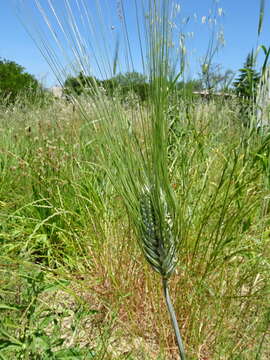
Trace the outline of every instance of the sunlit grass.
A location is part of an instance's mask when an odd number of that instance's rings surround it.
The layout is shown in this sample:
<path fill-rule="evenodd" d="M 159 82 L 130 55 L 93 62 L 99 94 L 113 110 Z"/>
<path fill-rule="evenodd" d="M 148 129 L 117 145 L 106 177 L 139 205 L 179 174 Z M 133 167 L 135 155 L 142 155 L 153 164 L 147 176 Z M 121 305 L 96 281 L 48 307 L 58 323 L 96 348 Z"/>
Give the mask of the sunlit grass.
<path fill-rule="evenodd" d="M 102 347 L 96 336 L 92 342 L 99 359 L 138 358 L 169 359 L 177 356 L 177 346 L 162 299 L 162 290 L 166 290 L 169 277 L 173 301 L 188 359 L 266 359 L 269 354 L 267 343 L 269 274 L 269 136 L 244 127 L 235 100 L 205 102 L 199 99 L 181 98 L 174 85 L 181 74 L 182 57 L 177 64 L 180 73 L 172 71 L 176 53 L 171 47 L 172 27 L 168 21 L 172 2 L 160 1 L 149 2 L 148 17 L 136 23 L 144 69 L 149 81 L 149 99 L 143 103 L 134 97 L 123 100 L 118 95 L 108 96 L 105 89 L 95 86 L 95 93 L 72 97 L 72 104 L 62 101 L 55 101 L 46 107 L 29 108 L 18 105 L 1 111 L 1 167 L 3 175 L 0 182 L 1 210 L 1 238 L 3 254 L 17 261 L 30 261 L 48 273 L 71 280 L 65 291 L 74 291 L 91 306 L 95 303 Z M 98 11 L 101 28 L 96 27 L 96 20 L 87 8 L 79 7 L 81 18 L 86 16 L 84 25 L 97 37 L 84 48 L 84 38 L 79 36 L 75 19 L 67 0 L 65 9 L 67 17 L 55 17 L 53 5 L 48 1 L 47 13 L 39 10 L 60 50 L 77 60 L 70 65 L 69 71 L 91 73 L 85 52 L 95 45 L 100 52 L 100 76 L 113 76 L 120 60 L 119 70 L 134 70 L 124 9 L 120 9 L 125 45 L 122 55 L 111 50 L 111 44 L 96 42 L 109 25 L 102 22 L 102 11 Z M 40 44 L 59 79 L 63 81 L 65 65 L 58 63 L 57 50 L 38 33 Z M 140 340 L 141 353 L 124 346 L 126 338 Z"/>
<path fill-rule="evenodd" d="M 121 343 L 121 339 L 126 337 L 142 339 L 141 346 L 149 351 L 149 343 L 154 359 L 162 348 L 166 358 L 176 350 L 171 334 L 169 320 L 164 314 L 164 305 L 160 300 L 162 289 L 155 274 L 151 273 L 138 251 L 136 238 L 120 198 L 111 186 L 103 165 L 103 155 L 99 152 L 102 141 L 102 128 L 91 126 L 77 112 L 73 113 L 60 103 L 55 103 L 50 108 L 23 113 L 19 109 L 2 115 L 1 162 L 4 173 L 1 184 L 1 237 L 3 253 L 12 258 L 29 260 L 56 270 L 62 267 L 74 275 L 82 297 L 104 309 L 103 327 L 111 323 L 116 332 L 111 329 L 109 337 Z M 234 116 L 234 106 L 200 103 L 190 108 L 187 119 L 185 105 L 181 101 L 174 109 L 174 125 L 171 130 L 169 148 L 169 176 L 183 215 L 181 233 L 184 239 L 179 250 L 179 262 L 171 282 L 171 290 L 189 357 L 197 359 L 207 356 L 214 359 L 225 359 L 238 353 L 252 360 L 255 354 L 261 354 L 259 358 L 267 358 L 267 316 L 269 289 L 269 228 L 268 173 L 264 171 L 267 158 L 266 138 L 248 132 Z M 6 130 L 10 119 L 20 119 Z M 115 346 L 115 353 L 119 353 L 121 345 Z M 45 178 L 39 178 L 46 169 Z M 39 117 L 44 120 L 40 127 Z"/>

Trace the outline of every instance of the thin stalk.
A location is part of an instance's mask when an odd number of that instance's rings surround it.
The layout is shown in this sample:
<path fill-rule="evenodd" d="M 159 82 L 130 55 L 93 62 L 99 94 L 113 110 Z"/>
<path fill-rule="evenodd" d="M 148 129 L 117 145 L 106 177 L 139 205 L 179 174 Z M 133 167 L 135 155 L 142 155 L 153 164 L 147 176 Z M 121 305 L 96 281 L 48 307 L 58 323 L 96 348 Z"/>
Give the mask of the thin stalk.
<path fill-rule="evenodd" d="M 178 348 L 181 360 L 185 360 L 186 359 L 185 355 L 184 346 L 180 332 L 174 308 L 172 303 L 171 300 L 168 287 L 168 283 L 167 279 L 163 278 L 162 280 L 163 284 L 163 289 L 166 302 L 167 308 L 169 312 L 174 330 L 177 341 Z"/>

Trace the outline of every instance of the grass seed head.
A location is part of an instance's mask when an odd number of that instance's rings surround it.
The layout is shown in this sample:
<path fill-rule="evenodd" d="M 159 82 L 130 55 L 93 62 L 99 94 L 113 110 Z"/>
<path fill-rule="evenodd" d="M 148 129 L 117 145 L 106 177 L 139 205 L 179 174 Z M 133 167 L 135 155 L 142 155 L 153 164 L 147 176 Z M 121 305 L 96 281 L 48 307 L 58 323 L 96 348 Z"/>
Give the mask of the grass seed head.
<path fill-rule="evenodd" d="M 176 249 L 175 240 L 173 234 L 173 225 L 172 218 L 169 212 L 166 200 L 162 190 L 159 188 L 159 194 L 160 206 L 154 206 L 153 193 L 148 187 L 145 187 L 142 194 L 140 202 L 141 224 L 141 234 L 142 248 L 147 261 L 153 268 L 156 271 L 164 278 L 169 278 L 175 267 L 176 263 L 176 255 L 175 257 Z"/>

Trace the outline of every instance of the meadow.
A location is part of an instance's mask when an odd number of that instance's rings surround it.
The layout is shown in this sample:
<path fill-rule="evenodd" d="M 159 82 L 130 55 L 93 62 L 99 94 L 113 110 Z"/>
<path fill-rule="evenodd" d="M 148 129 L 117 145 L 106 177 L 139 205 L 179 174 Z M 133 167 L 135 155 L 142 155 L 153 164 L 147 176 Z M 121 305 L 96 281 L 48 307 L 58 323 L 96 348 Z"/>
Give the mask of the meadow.
<path fill-rule="evenodd" d="M 18 104 L 1 113 L 1 331 L 0 358 L 5 359 L 70 359 L 173 359 L 176 355 L 176 346 L 163 300 L 159 275 L 152 271 L 143 258 L 125 205 L 112 183 L 104 162 L 104 131 L 95 121 L 89 122 L 89 115 L 95 120 L 94 104 L 88 104 L 87 121 L 78 107 L 75 111 L 62 100 L 56 100 L 46 107 L 22 109 Z M 181 243 L 177 250 L 179 259 L 170 282 L 170 289 L 189 359 L 268 359 L 269 352 L 269 251 L 269 135 L 245 127 L 241 122 L 237 103 L 232 100 L 224 102 L 213 101 L 172 99 L 168 116 L 171 122 L 168 147 L 169 178 L 181 211 Z M 126 105 L 119 110 L 138 129 L 138 118 L 145 115 L 148 109 L 132 104 Z M 115 99 L 109 107 L 114 111 Z"/>
<path fill-rule="evenodd" d="M 60 5 L 49 1 L 43 9 L 37 0 L 37 7 L 50 35 L 37 31 L 39 38 L 36 42 L 59 79 L 66 78 L 54 45 L 45 39 L 49 35 L 67 58 L 73 54 L 77 62 L 70 62 L 70 74 L 79 74 L 85 86 L 81 93 L 69 93 L 69 99 L 49 99 L 41 104 L 26 103 L 21 97 L 7 107 L 4 103 L 0 110 L 0 243 L 0 359 L 63 359 L 130 359 L 174 360 L 178 358 L 191 360 L 268 359 L 270 355 L 269 330 L 270 244 L 270 136 L 267 127 L 257 128 L 256 96 L 249 98 L 249 111 L 243 112 L 243 102 L 237 96 L 202 99 L 176 87 L 185 70 L 186 48 L 182 37 L 177 50 L 172 44 L 174 27 L 170 15 L 175 21 L 181 8 L 170 1 L 148 1 L 149 8 L 136 6 L 135 18 L 148 94 L 144 101 L 131 88 L 125 95 L 115 92 L 111 93 L 93 78 L 86 87 L 91 72 L 86 53 L 94 48 L 101 51 L 94 59 L 104 79 L 129 71 L 134 71 L 130 38 L 135 26 L 129 31 L 122 1 L 117 14 L 124 36 L 124 45 L 121 49 L 117 40 L 115 50 L 110 52 L 110 43 L 100 41 L 108 26 L 102 19 L 103 11 L 97 6 L 98 19 L 79 0 L 75 12 L 67 0 L 64 14 Z M 208 78 L 211 61 L 219 45 L 214 32 L 202 70 Z M 261 1 L 258 34 L 263 23 L 264 1 Z M 270 50 L 265 49 L 266 65 Z M 211 26 L 217 22 L 208 20 Z M 76 10 L 81 17 L 75 18 Z"/>

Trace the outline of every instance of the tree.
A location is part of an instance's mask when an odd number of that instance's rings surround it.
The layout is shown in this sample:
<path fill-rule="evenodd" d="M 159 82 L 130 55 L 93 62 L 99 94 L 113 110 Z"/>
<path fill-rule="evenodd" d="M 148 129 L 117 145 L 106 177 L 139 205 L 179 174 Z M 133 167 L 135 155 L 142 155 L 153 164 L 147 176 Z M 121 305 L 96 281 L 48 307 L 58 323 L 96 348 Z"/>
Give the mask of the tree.
<path fill-rule="evenodd" d="M 74 77 L 68 77 L 64 84 L 64 94 L 69 95 L 74 94 L 79 95 L 83 93 L 87 93 L 91 95 L 95 94 L 98 87 L 102 87 L 105 89 L 108 96 L 113 96 L 117 93 L 123 100 L 131 90 L 143 101 L 146 100 L 148 95 L 149 85 L 146 81 L 146 77 L 138 72 L 128 72 L 124 74 L 119 74 L 109 79 L 101 80 L 91 76 L 87 76 L 80 72 L 78 76 Z"/>
<path fill-rule="evenodd" d="M 203 85 L 201 80 L 199 79 L 192 79 L 185 81 L 181 81 L 176 84 L 177 90 L 183 93 L 191 93 L 195 91 L 202 91 L 203 89 Z"/>
<path fill-rule="evenodd" d="M 216 90 L 226 91 L 230 86 L 232 82 L 234 75 L 233 71 L 229 69 L 224 72 L 222 70 L 222 66 L 219 64 L 203 64 L 202 66 L 202 70 L 200 75 L 201 81 L 205 90 L 212 91 L 218 91 Z"/>
<path fill-rule="evenodd" d="M 237 94 L 238 95 L 248 100 L 251 100 L 255 98 L 260 77 L 259 73 L 255 71 L 255 58 L 252 50 L 248 55 L 244 64 L 243 68 L 239 69 L 240 74 L 239 76 L 234 83 L 235 90 Z"/>
<path fill-rule="evenodd" d="M 31 74 L 27 73 L 23 67 L 14 62 L 3 59 L 2 61 L 0 58 L 0 91 L 1 99 L 8 103 L 14 103 L 17 97 L 22 95 L 30 99 L 36 96 L 37 92 L 40 91 L 41 87 L 36 79 Z"/>
<path fill-rule="evenodd" d="M 147 77 L 139 72 L 134 71 L 132 72 L 127 72 L 123 74 L 121 73 L 109 79 L 104 80 L 101 82 L 103 87 L 106 89 L 108 95 L 114 95 L 116 91 L 124 100 L 129 93 L 132 92 L 138 96 L 141 101 L 144 101 L 148 99 L 149 91 L 149 84 L 147 81 Z"/>
<path fill-rule="evenodd" d="M 100 85 L 100 81 L 94 77 L 84 75 L 81 71 L 78 76 L 74 77 L 69 77 L 65 80 L 64 87 L 64 93 L 68 95 L 74 94 L 79 95 L 80 95 L 84 92 L 90 92 L 92 95 L 94 91 L 95 93 L 96 86 Z"/>
<path fill-rule="evenodd" d="M 116 82 L 117 83 L 122 86 L 128 86 L 141 84 L 145 84 L 147 79 L 146 76 L 138 72 L 134 71 L 132 72 L 127 72 L 123 74 L 121 73 L 115 76 L 114 79 Z"/>

